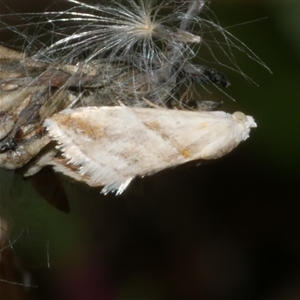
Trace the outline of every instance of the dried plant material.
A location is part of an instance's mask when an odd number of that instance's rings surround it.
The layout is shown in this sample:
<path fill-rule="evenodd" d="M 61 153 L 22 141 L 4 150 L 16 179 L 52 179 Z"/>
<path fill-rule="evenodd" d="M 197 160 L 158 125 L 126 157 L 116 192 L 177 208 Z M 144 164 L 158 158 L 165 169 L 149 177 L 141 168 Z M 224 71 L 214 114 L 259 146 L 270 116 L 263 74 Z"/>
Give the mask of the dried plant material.
<path fill-rule="evenodd" d="M 24 57 L 24 53 L 21 53 L 8 48 L 1 45 L 0 46 L 0 60 L 12 60 L 19 61 L 23 59 Z"/>
<path fill-rule="evenodd" d="M 246 116 L 240 112 L 232 114 L 219 111 L 211 112 L 199 112 L 144 108 L 132 108 L 120 106 L 118 107 L 94 107 L 73 109 L 63 111 L 46 120 L 45 125 L 51 138 L 59 144 L 58 148 L 61 152 L 61 156 L 49 162 L 58 171 L 79 181 L 83 181 L 91 186 L 104 186 L 102 193 L 114 191 L 118 194 L 122 193 L 132 179 L 136 176 L 143 176 L 152 173 L 193 160 L 205 160 L 219 158 L 233 150 L 240 142 L 247 139 L 251 128 L 256 127 L 254 120 L 251 116 Z"/>
<path fill-rule="evenodd" d="M 120 100 L 127 106 L 147 106 L 142 99 L 146 98 L 154 104 L 163 107 L 170 108 L 179 107 L 177 102 L 181 102 L 182 94 L 186 94 L 183 109 L 189 109 L 189 101 L 199 97 L 192 85 L 220 84 L 226 88 L 230 83 L 224 74 L 208 66 L 195 64 L 194 57 L 206 63 L 209 58 L 198 55 L 201 48 L 207 48 L 213 62 L 245 75 L 240 69 L 233 54 L 233 49 L 241 51 L 254 60 L 265 66 L 253 52 L 223 28 L 220 25 L 209 8 L 208 1 L 202 0 L 148 0 L 132 0 L 101 2 L 96 4 L 82 2 L 75 0 L 67 0 L 72 6 L 66 11 L 53 12 L 49 11 L 38 14 L 32 13 L 21 15 L 22 20 L 28 20 L 28 26 L 34 34 L 30 36 L 15 27 L 10 27 L 3 23 L 3 26 L 15 33 L 19 33 L 19 38 L 24 40 L 23 53 L 10 53 L 8 49 L 3 48 L 4 57 L 15 59 L 9 66 L 3 66 L 14 78 L 8 81 L 0 82 L 3 91 L 37 86 L 45 86 L 51 90 L 51 111 L 55 114 L 55 108 L 65 109 L 68 105 L 61 98 L 54 96 L 63 90 L 71 92 L 77 99 L 77 106 L 102 106 L 117 105 Z M 226 62 L 217 60 L 219 52 L 224 53 Z M 218 55 L 213 52 L 219 48 Z M 202 39 L 205 33 L 206 40 Z"/>

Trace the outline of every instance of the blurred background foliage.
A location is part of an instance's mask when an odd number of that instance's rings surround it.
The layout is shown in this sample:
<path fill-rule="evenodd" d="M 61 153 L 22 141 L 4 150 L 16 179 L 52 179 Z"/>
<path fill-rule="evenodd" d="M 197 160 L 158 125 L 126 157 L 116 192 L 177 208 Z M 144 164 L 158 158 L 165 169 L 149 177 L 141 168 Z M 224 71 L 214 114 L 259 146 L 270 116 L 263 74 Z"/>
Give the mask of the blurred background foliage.
<path fill-rule="evenodd" d="M 224 109 L 230 111 L 240 110 L 255 117 L 259 127 L 251 132 L 251 138 L 223 159 L 197 166 L 189 164 L 141 179 L 136 179 L 127 191 L 121 196 L 101 196 L 98 190 L 92 190 L 82 185 L 65 183 L 71 209 L 69 215 L 57 211 L 36 194 L 29 180 L 24 180 L 12 172 L 0 170 L 0 188 L 1 216 L 8 221 L 11 231 L 10 237 L 14 254 L 24 268 L 31 272 L 35 288 L 30 288 L 33 299 L 300 299 L 300 199 L 299 195 L 300 135 L 299 71 L 300 65 L 300 1 L 239 1 L 212 1 L 211 7 L 222 25 L 247 45 L 267 64 L 273 74 L 237 52 L 236 57 L 242 70 L 260 86 L 245 81 L 242 76 L 233 72 L 224 70 L 232 85 L 226 91 L 236 102 L 221 94 L 212 96 L 224 100 Z M 3 1 L 15 11 L 42 10 L 47 1 Z"/>

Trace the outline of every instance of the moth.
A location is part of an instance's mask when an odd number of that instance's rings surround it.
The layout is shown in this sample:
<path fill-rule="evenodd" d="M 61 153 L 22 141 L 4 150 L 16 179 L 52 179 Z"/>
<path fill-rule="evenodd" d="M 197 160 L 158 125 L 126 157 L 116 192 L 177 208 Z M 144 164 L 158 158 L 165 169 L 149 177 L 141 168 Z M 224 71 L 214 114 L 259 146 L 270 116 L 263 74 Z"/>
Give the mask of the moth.
<path fill-rule="evenodd" d="M 166 168 L 172 167 L 193 160 L 206 160 L 219 158 L 233 150 L 240 142 L 246 140 L 249 136 L 250 129 L 256 127 L 256 123 L 252 117 L 239 112 L 231 114 L 220 111 L 210 112 L 198 112 L 150 108 L 134 108 L 123 106 L 113 107 L 89 107 L 65 110 L 46 120 L 44 124 L 49 134 L 50 138 L 56 142 L 59 154 L 47 162 L 42 156 L 38 163 L 41 168 L 45 164 L 51 164 L 56 171 L 60 172 L 78 181 L 82 181 L 91 186 L 104 187 L 101 193 L 105 194 L 112 191 L 121 194 L 135 176 L 142 176 L 152 174 Z M 47 157 L 48 153 L 43 155 Z"/>

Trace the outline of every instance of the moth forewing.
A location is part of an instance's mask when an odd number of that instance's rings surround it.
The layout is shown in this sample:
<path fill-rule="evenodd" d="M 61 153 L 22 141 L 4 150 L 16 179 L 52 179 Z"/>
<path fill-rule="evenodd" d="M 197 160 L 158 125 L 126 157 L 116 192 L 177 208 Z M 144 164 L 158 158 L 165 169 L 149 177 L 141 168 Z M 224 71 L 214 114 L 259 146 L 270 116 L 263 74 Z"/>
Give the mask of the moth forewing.
<path fill-rule="evenodd" d="M 239 112 L 232 114 L 219 111 L 215 112 L 198 112 L 162 109 L 126 107 L 121 106 L 117 107 L 89 107 L 65 110 L 56 114 L 45 121 L 44 125 L 48 131 L 51 138 L 56 141 L 64 159 L 57 159 L 48 163 L 55 165 L 55 169 L 77 180 L 79 179 L 92 186 L 105 186 L 104 191 L 118 190 L 119 194 L 128 185 L 132 178 L 149 174 L 193 160 L 215 159 L 228 153 L 249 136 L 250 129 L 256 126 L 254 119 Z"/>

